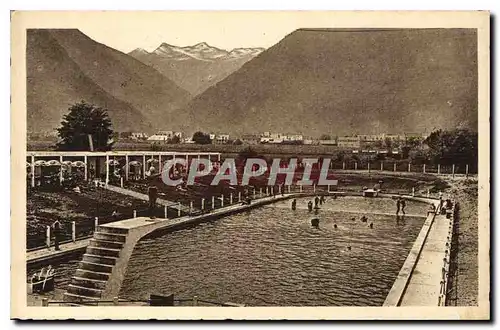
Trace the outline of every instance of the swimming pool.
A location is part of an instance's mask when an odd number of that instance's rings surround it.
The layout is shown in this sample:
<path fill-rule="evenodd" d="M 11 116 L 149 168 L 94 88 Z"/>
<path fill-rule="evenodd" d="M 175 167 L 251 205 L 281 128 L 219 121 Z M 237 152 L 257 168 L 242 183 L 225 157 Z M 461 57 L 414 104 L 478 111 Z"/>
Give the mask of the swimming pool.
<path fill-rule="evenodd" d="M 388 293 L 425 219 L 427 204 L 407 201 L 406 216 L 402 218 L 394 216 L 395 203 L 392 199 L 351 197 L 328 198 L 316 215 L 307 210 L 307 203 L 311 198 L 297 199 L 297 211 L 290 210 L 290 201 L 281 202 L 170 233 L 154 239 L 145 239 L 139 242 L 130 260 L 120 296 L 125 299 L 147 299 L 150 293 L 173 293 L 180 298 L 190 298 L 196 295 L 202 299 L 226 302 L 244 303 L 249 306 L 380 306 Z M 311 227 L 310 219 L 315 216 L 320 219 L 319 229 Z M 366 223 L 359 219 L 364 215 L 368 218 Z M 368 226 L 373 222 L 373 230 Z"/>

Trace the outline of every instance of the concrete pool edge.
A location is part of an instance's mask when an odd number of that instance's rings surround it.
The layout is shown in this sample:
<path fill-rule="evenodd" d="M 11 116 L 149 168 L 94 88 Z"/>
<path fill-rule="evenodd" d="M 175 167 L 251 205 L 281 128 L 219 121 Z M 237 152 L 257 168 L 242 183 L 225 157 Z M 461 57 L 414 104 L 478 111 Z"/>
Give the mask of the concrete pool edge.
<path fill-rule="evenodd" d="M 103 292 L 101 299 L 112 298 L 118 294 L 128 265 L 128 261 L 134 249 L 137 242 L 141 239 L 159 231 L 168 232 L 180 229 L 184 227 L 198 224 L 204 222 L 218 219 L 233 214 L 246 211 L 275 202 L 287 200 L 293 198 L 301 198 L 319 195 L 362 196 L 361 192 L 343 191 L 321 192 L 315 193 L 309 192 L 295 193 L 291 193 L 283 195 L 271 196 L 260 199 L 249 205 L 234 204 L 207 214 L 195 216 L 187 216 L 175 219 L 157 219 L 156 221 L 138 222 L 137 226 L 131 223 L 142 218 L 136 218 L 100 225 L 99 228 L 123 228 L 134 229 L 132 234 L 126 245 L 125 252 L 117 262 L 110 276 L 107 288 Z M 407 286 L 410 281 L 412 274 L 435 218 L 436 214 L 431 214 L 426 218 L 425 222 L 416 239 L 408 256 L 405 261 L 383 305 L 384 306 L 398 306 L 404 296 Z M 433 204 L 437 203 L 436 199 L 407 195 L 381 193 L 378 198 L 392 198 L 403 197 L 408 200 Z"/>
<path fill-rule="evenodd" d="M 402 301 L 414 270 L 419 260 L 420 255 L 423 249 L 428 236 L 436 217 L 436 213 L 429 213 L 413 245 L 390 290 L 382 306 L 385 307 L 393 307 L 400 306 L 401 301 Z M 412 200 L 424 202 L 429 204 L 433 204 L 437 206 L 438 203 L 435 199 L 410 196 L 403 196 Z"/>

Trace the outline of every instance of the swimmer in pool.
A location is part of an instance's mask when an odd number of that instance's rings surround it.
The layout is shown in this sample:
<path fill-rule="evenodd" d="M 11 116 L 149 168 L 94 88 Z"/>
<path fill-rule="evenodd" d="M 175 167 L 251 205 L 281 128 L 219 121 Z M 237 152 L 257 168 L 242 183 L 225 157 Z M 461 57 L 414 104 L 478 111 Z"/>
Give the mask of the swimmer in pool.
<path fill-rule="evenodd" d="M 373 228 L 373 223 L 369 223 L 371 224 L 369 225 L 372 230 Z"/>
<path fill-rule="evenodd" d="M 334 224 L 334 228 L 337 229 L 338 228 L 337 224 Z"/>

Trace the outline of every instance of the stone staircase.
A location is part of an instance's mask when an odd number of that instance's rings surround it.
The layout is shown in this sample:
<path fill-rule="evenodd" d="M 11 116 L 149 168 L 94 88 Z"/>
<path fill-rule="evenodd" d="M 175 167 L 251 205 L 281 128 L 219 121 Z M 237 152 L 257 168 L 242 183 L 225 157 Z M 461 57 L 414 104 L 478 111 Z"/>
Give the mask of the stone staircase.
<path fill-rule="evenodd" d="M 92 301 L 96 301 L 100 300 L 114 266 L 119 257 L 127 236 L 128 230 L 124 228 L 112 228 L 99 226 L 88 246 L 81 262 L 80 262 L 75 274 L 72 278 L 63 299 L 65 302 L 76 303 L 83 303 L 92 305 Z"/>

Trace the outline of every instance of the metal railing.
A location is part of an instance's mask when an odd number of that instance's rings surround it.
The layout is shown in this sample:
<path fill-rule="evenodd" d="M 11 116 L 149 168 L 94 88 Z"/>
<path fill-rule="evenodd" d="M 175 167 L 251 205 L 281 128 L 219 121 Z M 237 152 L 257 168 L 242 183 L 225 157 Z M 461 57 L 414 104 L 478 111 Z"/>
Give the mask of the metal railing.
<path fill-rule="evenodd" d="M 456 219 L 458 215 L 458 209 L 457 202 L 453 201 L 450 218 L 448 231 L 447 238 L 445 245 L 445 256 L 443 260 L 442 274 L 440 284 L 440 294 L 438 298 L 438 306 L 446 306 L 447 301 L 447 297 L 450 292 L 450 283 L 451 277 L 450 270 L 451 252 L 453 237 L 456 233 L 454 232 L 455 224 Z"/>
<path fill-rule="evenodd" d="M 145 306 L 151 306 L 154 301 L 153 299 L 120 299 L 116 297 L 112 300 L 83 300 L 75 302 L 52 300 L 45 298 L 42 299 L 42 306 L 47 307 L 51 305 L 64 306 L 76 306 L 74 305 L 83 306 L 128 306 L 132 305 Z M 191 298 L 176 298 L 169 301 L 171 303 L 162 306 L 201 306 L 208 307 L 212 306 L 225 307 L 243 307 L 246 305 L 227 302 L 224 303 L 217 301 L 205 299 L 199 299 L 197 295 Z"/>

